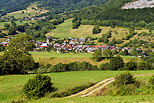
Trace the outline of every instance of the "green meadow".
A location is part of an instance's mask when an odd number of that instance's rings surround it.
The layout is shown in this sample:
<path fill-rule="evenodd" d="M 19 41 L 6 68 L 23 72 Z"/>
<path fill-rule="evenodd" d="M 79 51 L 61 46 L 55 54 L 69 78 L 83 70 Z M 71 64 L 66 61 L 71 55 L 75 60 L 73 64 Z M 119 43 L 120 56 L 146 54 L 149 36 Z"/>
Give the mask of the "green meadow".
<path fill-rule="evenodd" d="M 58 92 L 64 91 L 68 89 L 70 89 L 76 86 L 80 86 L 90 82 L 92 82 L 96 83 L 102 80 L 107 78 L 114 77 L 120 73 L 124 72 L 126 71 L 75 71 L 73 72 L 69 72 L 51 73 L 47 73 L 46 75 L 50 76 L 55 87 L 58 88 Z M 22 90 L 23 86 L 28 80 L 34 76 L 36 75 L 34 74 L 30 74 L 28 75 L 10 75 L 0 76 L 0 102 L 9 102 L 12 100 L 18 98 L 21 94 L 22 96 Z M 146 70 L 144 71 L 132 71 L 133 74 L 153 73 L 154 73 L 154 70 Z M 63 101 L 60 101 L 62 99 L 56 99 L 48 98 L 47 101 L 49 101 L 53 102 L 55 100 L 59 102 L 56 103 L 60 103 Z M 73 101 L 75 101 L 74 99 L 79 99 L 79 101 L 83 99 L 82 98 L 70 98 L 70 100 L 73 99 Z M 44 98 L 43 98 L 39 101 L 41 102 Z M 67 101 L 67 99 L 64 99 L 64 101 Z M 91 99 L 92 98 L 89 98 L 89 102 Z M 77 103 L 79 102 L 75 102 L 73 103 Z M 141 80 L 143 80 L 142 77 Z M 140 78 L 139 76 L 138 78 Z M 96 98 L 98 98 L 97 96 Z M 102 98 L 103 100 L 103 97 Z"/>
<path fill-rule="evenodd" d="M 39 100 L 35 101 L 29 101 L 29 103 L 43 103 L 41 102 L 46 103 L 154 103 L 154 98 L 153 100 L 154 96 L 152 95 L 147 95 L 141 96 L 143 95 L 137 96 L 139 95 L 136 95 L 132 96 L 104 96 L 88 97 L 81 97 L 65 98 L 56 98 L 52 99 L 48 98 L 43 98 Z"/>

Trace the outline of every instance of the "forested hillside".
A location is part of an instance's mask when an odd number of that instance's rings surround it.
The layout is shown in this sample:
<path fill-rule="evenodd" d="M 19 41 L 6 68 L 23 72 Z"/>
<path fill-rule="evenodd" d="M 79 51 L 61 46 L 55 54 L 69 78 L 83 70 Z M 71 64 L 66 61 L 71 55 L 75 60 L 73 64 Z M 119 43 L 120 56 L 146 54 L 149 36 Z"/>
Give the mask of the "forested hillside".
<path fill-rule="evenodd" d="M 150 8 L 136 9 L 128 9 L 126 10 L 122 9 L 122 6 L 126 3 L 128 3 L 132 1 L 133 0 L 110 0 L 110 1 L 105 4 L 106 5 L 98 6 L 94 6 L 86 8 L 77 13 L 74 13 L 75 17 L 77 17 L 77 16 L 82 19 L 82 24 L 94 24 L 106 26 L 125 26 L 125 27 L 132 26 L 137 26 L 141 27 L 150 26 L 151 28 L 154 27 L 152 23 L 153 21 L 154 23 L 154 8 Z M 106 21 L 101 21 L 104 20 Z M 90 21 L 87 21 L 88 20 Z"/>
<path fill-rule="evenodd" d="M 39 3 L 39 7 L 43 7 L 44 8 L 49 9 L 56 12 L 57 13 L 58 13 L 70 10 L 81 9 L 81 8 L 89 6 L 94 5 L 102 4 L 108 0 L 0 0 L 0 11 L 4 11 L 2 12 L 0 12 L 0 13 L 4 15 L 6 13 L 15 11 L 24 9 L 32 3 L 34 2 L 38 2 Z"/>

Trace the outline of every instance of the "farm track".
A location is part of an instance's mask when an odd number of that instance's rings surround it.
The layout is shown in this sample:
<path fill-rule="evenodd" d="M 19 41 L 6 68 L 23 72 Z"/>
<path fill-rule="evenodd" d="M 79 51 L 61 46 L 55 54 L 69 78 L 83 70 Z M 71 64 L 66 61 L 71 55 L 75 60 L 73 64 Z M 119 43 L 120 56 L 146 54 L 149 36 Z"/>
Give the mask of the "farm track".
<path fill-rule="evenodd" d="M 74 97 L 86 97 L 90 96 L 96 92 L 103 89 L 104 88 L 109 84 L 113 82 L 114 81 L 116 80 L 113 78 L 109 78 L 107 79 L 106 79 L 102 81 L 99 82 L 93 86 L 86 89 L 80 92 L 67 97 L 65 98 Z M 149 74 L 144 74 L 134 75 L 134 77 L 144 76 L 149 75 L 153 75 L 153 73 L 147 73 Z"/>

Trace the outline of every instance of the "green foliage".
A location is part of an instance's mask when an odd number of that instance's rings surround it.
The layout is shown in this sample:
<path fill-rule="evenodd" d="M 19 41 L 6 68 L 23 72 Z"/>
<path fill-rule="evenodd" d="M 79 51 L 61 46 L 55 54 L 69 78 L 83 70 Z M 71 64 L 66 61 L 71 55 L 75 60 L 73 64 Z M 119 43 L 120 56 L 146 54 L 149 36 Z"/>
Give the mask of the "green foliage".
<path fill-rule="evenodd" d="M 19 35 L 17 36 L 13 39 L 11 40 L 9 44 L 6 48 L 6 50 L 3 55 L 3 57 L 2 55 L 0 59 L 1 65 L 0 63 L 0 68 L 2 72 L 0 74 L 14 74 L 27 73 L 27 70 L 31 70 L 34 69 L 34 65 L 35 63 L 33 59 L 29 53 L 28 52 L 30 49 L 31 51 L 34 46 L 35 45 L 31 42 L 32 38 L 30 36 L 26 35 Z"/>
<path fill-rule="evenodd" d="M 154 89 L 154 75 L 150 78 L 149 82 Z"/>
<path fill-rule="evenodd" d="M 100 65 L 99 68 L 101 70 L 109 70 L 110 68 L 110 63 L 105 63 L 104 65 L 104 63 Z"/>
<path fill-rule="evenodd" d="M 75 29 L 79 28 L 80 24 L 81 26 L 81 21 L 79 20 L 74 21 L 76 20 L 72 21 L 73 23 L 73 27 L 71 28 Z"/>
<path fill-rule="evenodd" d="M 51 67 L 49 71 L 52 72 L 58 72 L 73 71 L 85 71 L 98 70 L 97 66 L 95 66 L 91 64 L 88 62 L 71 62 L 73 63 L 65 64 L 60 63 L 52 67 Z"/>
<path fill-rule="evenodd" d="M 123 59 L 119 56 L 115 56 L 117 57 L 112 58 L 110 62 L 110 70 L 118 70 L 119 68 L 123 68 L 124 67 L 124 63 Z"/>
<path fill-rule="evenodd" d="M 136 9 L 126 9 L 124 10 L 120 8 L 126 4 L 124 3 L 132 2 L 132 0 L 109 0 L 105 5 L 95 6 L 94 6 L 80 10 L 75 16 L 76 17 L 82 18 L 84 22 L 84 24 L 98 25 L 103 26 L 109 26 L 113 27 L 117 26 L 132 27 L 130 28 L 137 27 L 143 27 L 152 28 L 153 26 L 153 21 L 154 21 L 151 17 L 153 16 L 154 12 L 154 8 L 150 8 Z M 132 28 L 131 31 L 133 30 Z"/>
<path fill-rule="evenodd" d="M 102 58 L 102 51 L 99 49 L 98 49 L 94 51 L 93 55 L 93 59 L 97 60 L 95 61 L 100 61 Z"/>
<path fill-rule="evenodd" d="M 102 53 L 104 57 L 108 58 L 112 58 L 113 56 L 113 54 L 111 50 L 109 49 L 105 49 Z"/>
<path fill-rule="evenodd" d="M 24 1 L 26 0 L 20 0 L 20 2 L 18 2 L 14 0 L 10 0 L 4 1 L 6 0 L 1 0 L 0 9 L 1 10 L 0 13 L 3 15 L 9 12 L 11 12 L 25 9 L 31 4 L 34 2 L 39 2 L 39 3 L 38 7 L 48 9 L 53 11 L 49 13 L 53 13 L 51 14 L 55 13 L 59 13 L 68 11 L 72 10 L 79 9 L 89 6 L 94 5 L 98 5 L 102 4 L 108 0 L 90 0 L 92 1 L 86 0 L 63 0 L 59 1 L 53 0 L 55 1 L 51 0 L 30 0 Z M 32 9 L 38 10 L 36 8 L 32 7 Z"/>
<path fill-rule="evenodd" d="M 93 34 L 97 34 L 101 32 L 101 30 L 98 25 L 95 25 L 92 32 Z"/>
<path fill-rule="evenodd" d="M 36 99 L 42 97 L 44 97 L 46 93 L 51 92 L 55 89 L 52 87 L 52 85 L 51 78 L 49 76 L 45 75 L 37 74 L 39 75 L 37 75 L 31 79 L 24 85 L 23 90 L 24 93 L 28 99 L 34 99 L 32 98 Z"/>
<path fill-rule="evenodd" d="M 120 55 L 124 55 L 125 56 L 129 55 L 129 54 L 128 50 L 124 49 L 125 50 L 121 50 L 119 53 Z"/>
<path fill-rule="evenodd" d="M 119 75 L 118 74 L 115 78 L 115 80 L 113 84 L 118 88 L 129 84 L 133 84 L 136 83 L 136 86 L 139 86 L 138 82 L 137 84 L 135 78 L 134 79 L 133 75 L 128 72 L 124 72 L 126 73 L 123 73 Z"/>
<path fill-rule="evenodd" d="M 130 61 L 126 63 L 124 68 L 127 70 L 136 70 L 137 66 L 137 63 L 132 61 Z"/>
<path fill-rule="evenodd" d="M 137 70 L 147 70 L 152 69 L 152 65 L 147 61 L 141 61 L 143 62 L 139 62 L 137 65 Z"/>

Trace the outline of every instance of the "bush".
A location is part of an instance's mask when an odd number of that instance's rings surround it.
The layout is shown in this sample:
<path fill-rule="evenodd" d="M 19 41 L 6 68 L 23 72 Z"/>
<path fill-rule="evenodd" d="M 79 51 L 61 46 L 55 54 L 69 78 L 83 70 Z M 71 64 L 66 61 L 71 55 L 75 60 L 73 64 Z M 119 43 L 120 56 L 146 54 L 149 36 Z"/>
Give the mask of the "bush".
<path fill-rule="evenodd" d="M 153 89 L 154 87 L 154 75 L 150 78 L 149 82 L 151 86 L 152 84 Z"/>
<path fill-rule="evenodd" d="M 24 93 L 28 99 L 36 99 L 42 97 L 44 97 L 46 93 L 54 91 L 54 87 L 53 89 L 51 79 L 49 76 L 39 74 L 37 75 L 33 78 L 31 79 L 24 85 L 23 90 Z"/>
<path fill-rule="evenodd" d="M 106 64 L 101 64 L 99 68 L 101 70 L 109 70 L 110 68 L 109 69 L 110 63 L 104 63 Z"/>
<path fill-rule="evenodd" d="M 63 72 L 68 71 L 68 66 L 69 65 L 60 63 L 50 68 L 50 72 Z"/>
<path fill-rule="evenodd" d="M 134 84 L 134 82 L 136 86 L 139 86 L 137 82 L 133 76 L 133 75 L 128 72 L 124 73 L 123 73 L 115 77 L 115 80 L 113 84 L 117 87 L 121 87 L 129 84 Z"/>
<path fill-rule="evenodd" d="M 118 70 L 119 68 L 123 68 L 124 67 L 124 63 L 123 59 L 119 56 L 116 57 L 112 59 L 111 58 L 110 65 L 110 70 Z"/>
<path fill-rule="evenodd" d="M 125 69 L 128 70 L 136 70 L 137 66 L 136 62 L 130 61 L 125 64 Z"/>
<path fill-rule="evenodd" d="M 152 67 L 149 62 L 145 61 L 141 61 L 143 62 L 139 62 L 137 65 L 137 70 L 147 70 L 152 69 Z"/>

